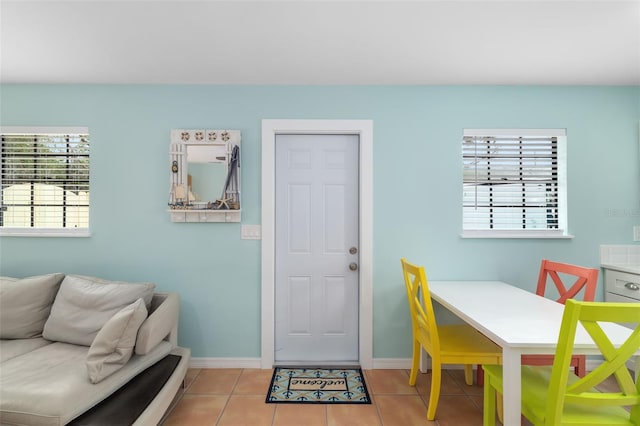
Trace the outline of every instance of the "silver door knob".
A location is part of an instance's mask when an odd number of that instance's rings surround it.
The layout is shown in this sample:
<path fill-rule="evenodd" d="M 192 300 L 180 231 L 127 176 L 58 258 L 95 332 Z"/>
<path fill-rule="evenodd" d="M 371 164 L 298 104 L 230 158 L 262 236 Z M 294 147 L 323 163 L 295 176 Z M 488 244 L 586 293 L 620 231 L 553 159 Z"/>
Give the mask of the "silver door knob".
<path fill-rule="evenodd" d="M 357 263 L 353 262 L 349 264 L 349 268 L 351 271 L 355 271 L 359 268 L 358 267 Z"/>
<path fill-rule="evenodd" d="M 358 251 L 359 250 L 355 247 L 351 247 L 349 250 L 349 253 L 353 255 L 357 253 Z"/>

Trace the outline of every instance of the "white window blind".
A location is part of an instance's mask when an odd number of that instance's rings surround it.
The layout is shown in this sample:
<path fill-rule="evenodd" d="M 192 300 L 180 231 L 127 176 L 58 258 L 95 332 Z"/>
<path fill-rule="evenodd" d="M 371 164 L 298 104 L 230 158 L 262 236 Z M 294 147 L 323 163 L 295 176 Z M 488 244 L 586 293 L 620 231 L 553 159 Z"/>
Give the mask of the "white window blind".
<path fill-rule="evenodd" d="M 84 128 L 62 129 L 63 128 L 27 129 L 1 128 L 0 180 L 2 190 L 0 204 L 0 231 L 5 235 L 80 235 L 88 233 L 89 225 L 90 189 L 90 161 L 89 150 L 90 146 L 88 129 Z"/>
<path fill-rule="evenodd" d="M 463 177 L 463 235 L 470 236 L 477 230 L 480 236 L 503 236 L 528 234 L 540 236 L 564 235 L 566 230 L 566 197 L 564 149 L 565 142 L 564 131 L 551 129 L 547 131 L 505 130 L 490 131 L 486 130 L 466 130 L 462 141 Z"/>

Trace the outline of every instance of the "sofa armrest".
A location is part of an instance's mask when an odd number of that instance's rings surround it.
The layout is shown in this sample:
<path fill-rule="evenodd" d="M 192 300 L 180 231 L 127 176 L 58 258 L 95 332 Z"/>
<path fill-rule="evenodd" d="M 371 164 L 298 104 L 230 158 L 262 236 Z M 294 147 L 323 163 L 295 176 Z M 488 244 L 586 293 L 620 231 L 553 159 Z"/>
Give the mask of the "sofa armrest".
<path fill-rule="evenodd" d="M 141 326 L 138 332 L 135 349 L 135 353 L 139 355 L 143 355 L 147 353 L 163 340 L 167 340 L 176 347 L 177 345 L 177 331 L 180 301 L 178 293 L 155 293 L 154 298 L 159 297 L 164 299 L 151 313 Z"/>

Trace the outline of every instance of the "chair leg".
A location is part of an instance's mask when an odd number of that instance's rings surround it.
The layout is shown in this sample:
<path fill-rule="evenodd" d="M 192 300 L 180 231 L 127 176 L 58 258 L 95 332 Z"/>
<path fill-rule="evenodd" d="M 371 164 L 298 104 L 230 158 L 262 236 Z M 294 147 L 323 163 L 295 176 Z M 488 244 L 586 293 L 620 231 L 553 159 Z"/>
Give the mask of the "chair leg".
<path fill-rule="evenodd" d="M 419 367 L 420 353 L 421 347 L 420 343 L 416 340 L 414 340 L 413 345 L 412 365 L 409 380 L 409 386 L 415 386 L 417 378 Z"/>
<path fill-rule="evenodd" d="M 484 371 L 481 364 L 478 364 L 477 367 L 477 374 L 476 372 L 477 377 L 476 379 L 478 387 L 479 386 L 483 386 L 484 382 Z"/>
<path fill-rule="evenodd" d="M 497 413 L 499 421 L 504 424 L 503 417 L 503 398 L 502 394 L 496 392 L 496 397 Z"/>
<path fill-rule="evenodd" d="M 465 364 L 464 367 L 465 378 L 465 382 L 467 385 L 472 386 L 473 384 L 473 366 L 470 364 Z"/>
<path fill-rule="evenodd" d="M 483 394 L 484 398 L 483 405 L 483 426 L 495 426 L 496 402 L 496 391 L 491 385 L 491 381 L 488 377 L 483 386 Z"/>
<path fill-rule="evenodd" d="M 431 372 L 432 370 L 431 385 L 430 394 L 427 412 L 427 420 L 434 421 L 440 393 L 441 387 L 441 364 L 439 360 L 432 359 L 432 365 Z"/>
<path fill-rule="evenodd" d="M 579 377 L 584 377 L 586 373 L 586 357 L 584 356 L 580 356 L 579 355 L 577 364 L 574 368 L 574 370 L 575 374 Z"/>

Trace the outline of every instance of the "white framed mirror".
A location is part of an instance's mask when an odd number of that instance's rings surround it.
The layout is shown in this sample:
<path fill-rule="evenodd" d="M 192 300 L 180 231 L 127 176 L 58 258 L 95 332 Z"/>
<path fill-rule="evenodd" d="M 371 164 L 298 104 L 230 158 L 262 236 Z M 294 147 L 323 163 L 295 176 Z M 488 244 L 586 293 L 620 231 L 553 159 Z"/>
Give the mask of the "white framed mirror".
<path fill-rule="evenodd" d="M 169 209 L 171 220 L 175 222 L 240 222 L 241 212 L 240 169 L 240 149 L 241 135 L 239 130 L 225 130 L 209 129 L 205 130 L 173 129 L 171 133 L 170 154 L 170 172 Z"/>

